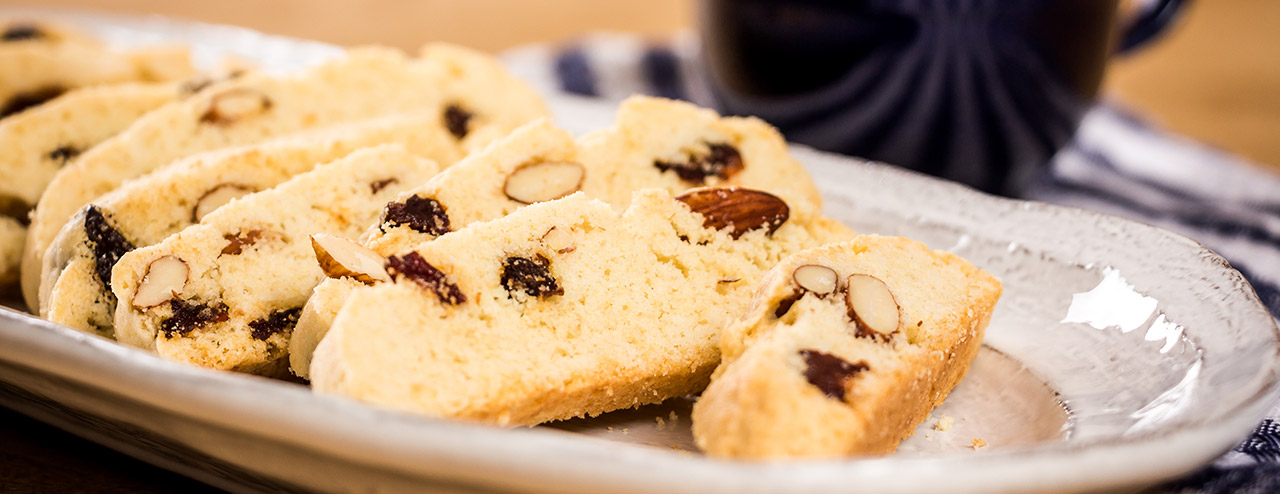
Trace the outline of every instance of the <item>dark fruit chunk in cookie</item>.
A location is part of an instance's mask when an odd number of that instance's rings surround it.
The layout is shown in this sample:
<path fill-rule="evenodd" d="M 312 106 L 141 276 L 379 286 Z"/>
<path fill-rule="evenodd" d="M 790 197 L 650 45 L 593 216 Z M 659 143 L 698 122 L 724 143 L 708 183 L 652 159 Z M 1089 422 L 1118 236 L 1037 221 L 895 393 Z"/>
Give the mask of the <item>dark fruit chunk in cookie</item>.
<path fill-rule="evenodd" d="M 806 366 L 804 373 L 806 380 L 823 392 L 826 396 L 843 401 L 846 393 L 847 381 L 857 374 L 869 368 L 866 362 L 850 363 L 836 356 L 815 350 L 800 350 L 799 352 L 805 362 Z"/>
<path fill-rule="evenodd" d="M 549 270 L 550 261 L 542 255 L 537 255 L 535 259 L 531 259 L 515 256 L 509 257 L 504 261 L 501 282 L 504 288 L 512 295 L 521 291 L 528 295 L 543 298 L 554 295 L 563 295 L 564 291 Z"/>
<path fill-rule="evenodd" d="M 121 233 L 112 226 L 103 212 L 97 206 L 91 205 L 85 210 L 84 229 L 94 255 L 95 263 L 95 273 L 104 287 L 111 287 L 110 282 L 112 269 L 121 257 L 136 248 Z"/>
<path fill-rule="evenodd" d="M 372 194 L 376 194 L 388 186 L 398 182 L 398 179 L 393 177 L 369 183 Z"/>
<path fill-rule="evenodd" d="M 273 335 L 287 330 L 291 330 L 296 324 L 300 315 L 301 307 L 297 307 L 289 309 L 276 310 L 266 317 L 250 322 L 251 333 L 252 337 L 258 340 L 265 340 Z"/>
<path fill-rule="evenodd" d="M 193 303 L 178 299 L 174 299 L 169 302 L 173 315 L 161 323 L 160 330 L 166 337 L 184 336 L 207 324 L 228 320 L 228 307 L 221 303 L 213 304 Z"/>
<path fill-rule="evenodd" d="M 57 148 L 48 153 L 47 156 L 50 160 L 56 163 L 60 166 L 64 166 L 72 159 L 79 155 L 81 151 L 73 147 L 64 145 Z"/>
<path fill-rule="evenodd" d="M 470 121 L 474 116 L 474 114 L 464 109 L 459 105 L 455 104 L 451 104 L 446 107 L 443 116 L 444 124 L 449 132 L 458 139 L 462 139 L 468 135 Z"/>
<path fill-rule="evenodd" d="M 7 27 L 0 36 L 0 41 L 7 42 L 42 39 L 47 36 L 38 26 L 28 23 L 17 23 Z"/>
<path fill-rule="evenodd" d="M 394 277 L 401 277 L 409 279 L 426 288 L 433 291 L 442 302 L 448 305 L 458 305 L 467 300 L 457 285 L 448 280 L 448 275 L 431 265 L 418 252 L 411 252 L 404 255 L 390 257 L 387 261 L 388 274 Z"/>
<path fill-rule="evenodd" d="M 65 93 L 66 89 L 58 86 L 49 86 L 15 94 L 0 109 L 0 117 L 4 117 L 44 103 L 57 97 Z"/>
<path fill-rule="evenodd" d="M 706 182 L 707 178 L 713 176 L 723 180 L 729 179 L 744 169 L 744 164 L 741 155 L 736 148 L 728 144 L 722 143 L 708 143 L 708 153 L 691 154 L 685 162 L 654 161 L 654 166 L 664 172 L 669 170 L 675 172 L 682 180 L 695 184 L 702 184 Z"/>
<path fill-rule="evenodd" d="M 413 195 L 404 202 L 392 202 L 387 205 L 383 214 L 383 225 L 405 225 L 418 232 L 439 236 L 451 231 L 449 218 L 442 204 L 435 199 Z"/>

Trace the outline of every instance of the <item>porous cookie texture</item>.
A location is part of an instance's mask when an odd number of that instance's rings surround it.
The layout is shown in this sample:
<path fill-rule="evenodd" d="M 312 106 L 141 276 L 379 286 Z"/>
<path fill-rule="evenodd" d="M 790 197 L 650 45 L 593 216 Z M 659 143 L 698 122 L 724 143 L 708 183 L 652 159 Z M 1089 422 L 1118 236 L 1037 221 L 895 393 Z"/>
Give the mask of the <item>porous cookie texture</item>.
<path fill-rule="evenodd" d="M 289 336 L 300 308 L 323 275 L 312 253 L 311 236 L 323 233 L 352 239 L 375 219 L 382 206 L 404 188 L 423 182 L 439 171 L 436 164 L 413 155 L 397 144 L 363 149 L 333 163 L 321 165 L 274 188 L 238 199 L 212 212 L 193 225 L 155 245 L 131 251 L 120 258 L 111 275 L 113 293 L 118 302 L 115 314 L 115 336 L 119 341 L 154 351 L 166 358 L 212 368 L 276 376 L 288 371 L 285 356 Z"/>
<path fill-rule="evenodd" d="M 122 133 L 87 152 L 55 176 L 38 206 L 30 228 L 22 268 L 23 293 L 29 305 L 38 306 L 41 260 L 54 235 L 81 207 L 125 182 L 184 156 L 213 149 L 259 142 L 278 135 L 345 122 L 426 109 L 441 109 L 440 121 L 460 140 L 471 139 L 471 131 L 497 120 L 531 121 L 546 114 L 544 104 L 524 83 L 507 74 L 491 57 L 459 48 L 443 46 L 428 50 L 428 58 L 410 59 L 395 50 L 372 48 L 353 49 L 346 57 L 290 75 L 248 74 L 231 81 L 213 84 L 190 97 L 148 113 Z"/>
<path fill-rule="evenodd" d="M 962 379 L 981 344 L 983 334 L 1002 289 L 997 279 L 955 255 L 930 249 L 918 242 L 898 237 L 860 236 L 852 240 L 798 253 L 778 264 L 766 276 L 744 317 L 724 331 L 720 343 L 722 362 L 693 408 L 693 433 L 699 449 L 712 456 L 757 459 L 889 454 Z"/>
<path fill-rule="evenodd" d="M 175 83 L 124 83 L 73 90 L 46 103 L 0 120 L 0 175 L 7 178 L 0 182 L 0 217 L 7 217 L 25 225 L 41 194 L 56 172 L 81 153 L 122 130 L 143 114 L 177 98 L 180 87 Z M 0 287 L 17 281 L 21 256 L 0 258 Z M 0 241 L 5 243 L 0 249 L 22 251 L 26 232 L 24 226 L 19 234 L 5 235 Z"/>
<path fill-rule="evenodd" d="M 421 187 L 406 193 L 388 206 L 378 223 L 362 237 L 362 244 L 385 257 L 467 225 L 504 216 L 525 205 L 559 198 L 577 191 L 607 201 L 620 211 L 628 206 L 633 191 L 645 188 L 662 188 L 675 195 L 703 182 L 744 186 L 765 190 L 813 211 L 820 207 L 820 199 L 804 166 L 787 155 L 786 144 L 779 134 L 758 119 L 717 117 L 716 113 L 673 100 L 639 96 L 625 100 L 613 125 L 575 141 L 567 133 L 544 121 L 521 128 L 490 148 L 474 154 Z M 290 351 L 291 366 L 298 376 L 307 377 L 314 346 L 324 335 L 342 303 L 345 284 L 334 281 L 320 291 L 326 296 L 312 298 L 303 310 Z M 685 180 L 673 168 L 675 162 L 697 167 L 709 173 L 697 180 Z M 824 218 L 814 218 L 833 229 L 844 227 Z M 703 154 L 708 146 L 716 147 L 716 158 Z"/>
<path fill-rule="evenodd" d="M 721 329 L 747 306 L 750 288 L 774 264 L 790 253 L 848 237 L 844 229 L 828 230 L 802 203 L 792 208 L 776 196 L 749 189 L 695 189 L 676 198 L 658 188 L 637 192 L 621 216 L 608 204 L 579 194 L 522 208 L 502 218 L 469 226 L 386 259 L 385 265 L 392 281 L 353 291 L 316 350 L 310 371 L 313 390 L 421 414 L 506 425 L 523 425 L 596 414 L 698 392 L 705 384 L 720 355 L 716 343 Z"/>
<path fill-rule="evenodd" d="M 94 85 L 134 81 L 163 81 L 183 78 L 194 74 L 187 50 L 173 47 L 160 47 L 131 52 L 117 52 L 96 44 L 67 42 L 0 42 L 0 116 L 7 116 L 41 104 L 69 90 Z"/>
<path fill-rule="evenodd" d="M 439 120 L 439 111 L 429 110 L 420 114 L 396 115 L 288 135 L 258 144 L 207 152 L 184 158 L 132 181 L 93 201 L 94 213 L 83 210 L 61 229 L 45 255 L 40 294 L 40 315 L 53 322 L 110 337 L 115 303 L 107 282 L 114 261 L 126 252 L 110 253 L 106 246 L 94 241 L 94 224 L 85 220 L 92 215 L 102 215 L 104 225 L 127 241 L 128 249 L 150 246 L 194 223 L 232 199 L 272 187 L 319 164 L 333 161 L 361 148 L 392 142 L 401 144 L 411 153 L 448 166 L 462 156 L 465 150 Z M 381 188 L 390 184 L 374 183 L 371 187 Z"/>

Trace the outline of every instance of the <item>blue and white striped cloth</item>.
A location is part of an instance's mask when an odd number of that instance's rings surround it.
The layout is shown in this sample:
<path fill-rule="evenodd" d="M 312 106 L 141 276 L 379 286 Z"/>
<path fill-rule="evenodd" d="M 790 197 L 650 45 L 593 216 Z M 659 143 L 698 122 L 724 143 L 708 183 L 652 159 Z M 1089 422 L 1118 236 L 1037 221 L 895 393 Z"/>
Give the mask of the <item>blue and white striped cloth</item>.
<path fill-rule="evenodd" d="M 1090 110 L 1071 143 L 1054 157 L 1045 176 L 1026 196 L 1031 199 L 1086 208 L 1156 225 L 1194 238 L 1228 259 L 1250 282 L 1272 314 L 1280 317 L 1280 176 L 1206 145 L 1161 130 L 1109 102 Z M 654 41 L 633 36 L 601 34 L 555 45 L 537 45 L 514 49 L 503 56 L 509 67 L 548 93 L 562 91 L 616 102 L 636 92 L 704 103 L 712 99 L 700 92 L 694 68 L 697 55 L 696 41 L 689 35 Z M 1158 489 L 1167 493 L 1280 493 L 1280 406 L 1245 441 L 1202 471 Z"/>

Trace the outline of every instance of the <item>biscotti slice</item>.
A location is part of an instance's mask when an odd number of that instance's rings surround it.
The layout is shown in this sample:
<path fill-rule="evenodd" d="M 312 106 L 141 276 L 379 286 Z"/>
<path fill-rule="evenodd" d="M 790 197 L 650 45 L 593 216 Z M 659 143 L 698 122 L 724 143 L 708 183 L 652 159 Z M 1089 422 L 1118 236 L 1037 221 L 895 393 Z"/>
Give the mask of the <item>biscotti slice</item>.
<path fill-rule="evenodd" d="M 128 130 L 87 152 L 55 176 L 36 210 L 23 254 L 22 279 L 24 297 L 30 306 L 38 305 L 41 259 L 55 234 L 80 208 L 124 182 L 184 156 L 216 148 L 255 143 L 286 133 L 398 113 L 440 108 L 442 122 L 461 139 L 469 138 L 470 131 L 496 119 L 531 121 L 546 114 L 544 103 L 524 83 L 505 73 L 491 57 L 459 48 L 443 49 L 439 58 L 410 59 L 394 49 L 361 48 L 350 51 L 346 57 L 290 75 L 247 74 L 233 81 L 211 85 L 190 98 L 159 108 L 135 122 Z M 489 95 L 474 91 L 479 86 L 502 93 Z M 470 64 L 459 64 L 458 59 L 470 59 Z"/>
<path fill-rule="evenodd" d="M 402 194 L 386 206 L 377 222 L 362 236 L 361 245 L 379 256 L 388 256 L 474 223 L 502 217 L 529 203 L 559 198 L 580 190 L 589 191 L 602 190 L 612 185 L 601 181 L 605 175 L 601 166 L 580 161 L 572 136 L 544 119 L 524 126 L 485 149 L 468 156 L 422 185 Z M 290 343 L 290 361 L 294 374 L 305 379 L 309 374 L 311 356 L 350 291 L 362 285 L 351 281 L 352 275 L 335 274 L 333 279 L 323 281 L 304 307 Z M 522 179 L 545 189 L 537 191 L 536 197 L 521 195 L 529 187 L 519 188 Z M 508 196 L 505 191 L 513 175 L 518 189 L 512 189 L 520 200 Z"/>
<path fill-rule="evenodd" d="M 680 101 L 644 96 L 632 96 L 620 104 L 613 126 L 584 135 L 579 140 L 583 162 L 611 163 L 605 182 L 630 184 L 634 187 L 615 187 L 596 196 L 605 201 L 620 206 L 625 205 L 636 186 L 663 188 L 674 195 L 693 187 L 738 185 L 765 189 L 792 203 L 805 200 L 816 208 L 821 206 L 821 195 L 802 164 L 790 156 L 786 142 L 778 131 L 763 121 L 753 117 L 721 117 L 713 111 Z"/>
<path fill-rule="evenodd" d="M 29 213 L 56 172 L 79 154 L 122 130 L 143 114 L 179 97 L 179 86 L 175 83 L 126 83 L 73 90 L 44 104 L 0 120 L 0 175 L 9 178 L 0 182 L 0 216 L 11 218 L 25 225 L 29 220 Z M 18 280 L 19 258 L 5 258 L 0 265 L 0 287 L 14 283 Z M 17 243 L 1 248 L 22 250 L 25 237 L 25 226 L 22 235 L 7 236 L 0 241 Z"/>
<path fill-rule="evenodd" d="M 399 211 L 415 211 L 414 204 L 429 203 L 441 210 L 440 228 L 423 228 L 426 218 L 413 222 L 399 214 L 388 214 L 363 237 L 365 245 L 386 256 L 455 228 L 503 216 L 524 205 L 562 197 L 578 190 L 611 204 L 619 211 L 625 210 L 634 191 L 647 188 L 662 188 L 674 195 L 709 182 L 724 186 L 738 185 L 769 191 L 791 202 L 805 201 L 811 209 L 820 208 L 821 198 L 803 165 L 788 156 L 786 142 L 775 130 L 756 118 L 723 117 L 684 102 L 636 95 L 623 102 L 613 125 L 574 141 L 568 134 L 545 121 L 514 132 L 491 149 L 476 153 L 423 186 L 405 194 L 391 207 Z M 693 153 L 677 158 L 690 166 L 721 167 L 695 151 L 708 142 L 716 143 L 718 159 L 727 159 L 733 171 L 699 180 L 685 180 L 664 164 L 676 159 L 673 149 Z M 532 190 L 530 184 L 549 188 Z"/>
<path fill-rule="evenodd" d="M 173 80 L 188 77 L 194 73 L 189 61 L 189 54 L 185 49 L 157 48 L 131 53 L 117 52 L 98 45 L 82 43 L 0 43 L 0 116 L 7 116 L 38 105 L 72 89 L 95 85 L 135 81 L 140 82 Z"/>
<path fill-rule="evenodd" d="M 361 148 L 392 142 L 402 144 L 409 152 L 447 166 L 464 154 L 457 140 L 441 124 L 437 110 L 415 115 L 397 115 L 289 135 L 259 144 L 202 153 L 190 156 L 130 182 L 92 202 L 92 210 L 84 210 L 63 227 L 47 252 L 41 287 L 41 316 L 53 322 L 110 337 L 115 303 L 107 280 L 115 260 L 131 249 L 152 245 L 190 225 L 233 198 L 272 187 L 319 164 L 333 161 Z M 105 230 L 126 241 L 115 245 L 128 250 L 111 251 L 111 242 L 101 242 Z"/>
<path fill-rule="evenodd" d="M 692 417 L 695 441 L 702 451 L 713 456 L 756 459 L 890 454 L 960 381 L 981 346 L 982 336 L 1001 291 L 1000 281 L 961 258 L 904 238 L 869 235 L 799 253 L 778 264 L 765 278 L 744 318 L 725 330 L 721 338 L 722 360 L 709 386 L 695 404 Z"/>
<path fill-rule="evenodd" d="M 669 150 L 695 146 L 710 140 L 722 148 L 721 155 L 732 155 L 736 172 L 726 179 L 711 180 L 762 189 L 813 210 L 820 204 L 804 166 L 786 155 L 786 142 L 775 132 L 756 119 L 724 118 L 682 102 L 648 97 L 629 98 L 613 126 L 583 138 L 578 146 L 567 133 L 546 122 L 527 125 L 488 149 L 472 155 L 419 188 L 403 195 L 385 211 L 379 224 L 366 233 L 361 242 L 380 256 L 388 256 L 474 222 L 499 218 L 527 204 L 558 198 L 579 190 L 589 197 L 604 199 L 620 211 L 626 208 L 635 189 L 663 188 L 674 194 L 687 190 L 690 183 L 654 165 L 669 157 Z M 312 354 L 344 300 L 343 294 L 358 285 L 337 280 L 326 281 L 304 308 L 291 343 L 290 358 L 294 373 L 307 378 Z M 819 217 L 813 221 L 826 221 L 833 230 L 844 226 Z M 684 130 L 670 133 L 674 126 Z"/>
<path fill-rule="evenodd" d="M 325 234 L 354 239 L 377 215 L 383 204 L 410 185 L 423 182 L 439 171 L 435 163 L 414 156 L 399 145 L 385 145 L 357 151 L 335 162 L 317 167 L 269 190 L 243 197 L 215 210 L 193 225 L 157 244 L 126 253 L 115 266 L 111 276 L 113 293 L 118 301 L 115 316 L 115 336 L 119 341 L 156 352 L 163 357 L 211 368 L 269 375 L 287 373 L 286 349 L 293 322 L 312 289 L 324 277 L 311 250 L 311 235 Z"/>
<path fill-rule="evenodd" d="M 621 217 L 609 205 L 580 194 L 524 207 L 503 218 L 472 225 L 386 259 L 387 275 L 394 280 L 353 291 L 317 348 L 310 370 L 312 389 L 391 408 L 429 415 L 507 425 L 524 425 L 606 412 L 697 392 L 704 386 L 719 357 L 716 343 L 721 329 L 747 306 L 750 287 L 774 264 L 787 254 L 847 237 L 810 220 L 817 214 L 801 203 L 792 208 L 775 196 L 749 189 L 695 189 L 675 199 L 661 189 L 638 191 Z"/>

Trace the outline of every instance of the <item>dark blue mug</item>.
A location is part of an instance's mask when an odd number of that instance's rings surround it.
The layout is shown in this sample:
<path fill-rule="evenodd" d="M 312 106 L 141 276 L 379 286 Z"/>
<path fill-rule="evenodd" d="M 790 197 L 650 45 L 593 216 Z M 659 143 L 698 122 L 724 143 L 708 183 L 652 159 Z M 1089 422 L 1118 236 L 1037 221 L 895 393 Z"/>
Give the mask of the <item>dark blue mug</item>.
<path fill-rule="evenodd" d="M 1154 0 L 1138 6 L 1139 13 L 1122 29 L 1116 28 L 1120 0 L 701 0 L 699 16 L 705 85 L 715 107 L 727 114 L 756 115 L 780 128 L 790 140 L 827 150 L 886 162 L 953 180 L 993 193 L 1016 197 L 1039 178 L 1051 156 L 1068 142 L 1096 97 L 1109 55 L 1138 47 L 1164 30 L 1184 2 L 1180 0 Z"/>

